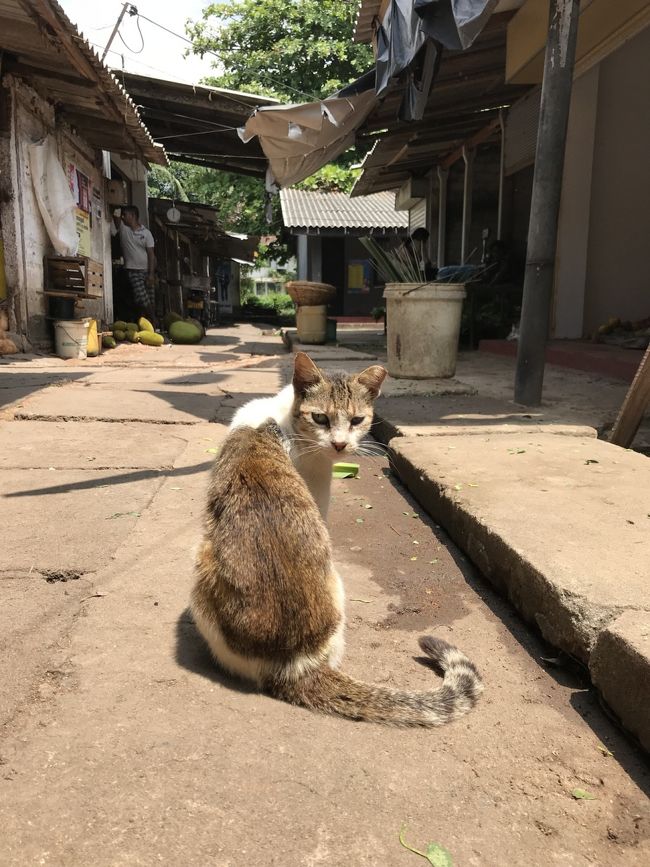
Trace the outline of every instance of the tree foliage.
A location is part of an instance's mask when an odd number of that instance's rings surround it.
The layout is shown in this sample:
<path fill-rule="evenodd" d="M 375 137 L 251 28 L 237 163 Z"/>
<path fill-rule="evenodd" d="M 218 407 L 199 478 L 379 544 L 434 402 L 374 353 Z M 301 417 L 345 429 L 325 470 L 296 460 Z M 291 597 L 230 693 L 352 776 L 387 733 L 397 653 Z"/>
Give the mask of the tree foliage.
<path fill-rule="evenodd" d="M 207 5 L 199 21 L 188 22 L 187 31 L 197 54 L 215 53 L 215 74 L 205 81 L 214 86 L 272 96 L 285 103 L 302 102 L 330 95 L 371 68 L 373 61 L 371 48 L 352 41 L 357 4 L 348 0 L 233 0 Z M 173 161 L 169 170 L 153 167 L 149 177 L 150 195 L 205 203 L 218 208 L 220 221 L 226 229 L 256 235 L 276 235 L 281 241 L 263 252 L 264 257 L 285 259 L 288 252 L 283 231 L 278 197 L 273 197 L 273 215 L 270 223 L 266 220 L 264 184 L 262 180 Z M 357 175 L 350 166 L 360 158 L 355 150 L 350 150 L 334 163 L 326 166 L 297 186 L 302 188 L 349 192 Z"/>
<path fill-rule="evenodd" d="M 303 102 L 325 97 L 359 77 L 374 65 L 371 47 L 354 43 L 352 39 L 358 4 L 347 0 L 230 0 L 230 2 L 212 3 L 204 9 L 201 20 L 188 23 L 187 31 L 194 44 L 196 53 L 214 52 L 220 60 L 215 65 L 215 75 L 207 82 L 216 86 L 273 96 L 284 102 Z"/>

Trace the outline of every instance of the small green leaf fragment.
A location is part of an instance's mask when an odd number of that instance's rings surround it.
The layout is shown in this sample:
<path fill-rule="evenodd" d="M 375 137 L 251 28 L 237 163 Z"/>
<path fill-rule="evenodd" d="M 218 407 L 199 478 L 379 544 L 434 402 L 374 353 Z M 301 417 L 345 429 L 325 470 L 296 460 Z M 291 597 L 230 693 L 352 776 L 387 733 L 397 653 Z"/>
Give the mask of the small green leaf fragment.
<path fill-rule="evenodd" d="M 431 843 L 427 845 L 426 853 L 415 848 L 406 842 L 405 837 L 406 826 L 405 825 L 400 829 L 399 840 L 401 845 L 409 851 L 425 859 L 434 867 L 453 867 L 453 862 L 451 854 L 446 848 L 436 843 Z"/>
<path fill-rule="evenodd" d="M 614 754 L 608 748 L 603 745 L 598 745 L 598 748 L 604 757 L 613 757 Z"/>
<path fill-rule="evenodd" d="M 363 504 L 363 508 L 366 509 L 371 509 L 373 508 L 372 504 L 371 504 L 365 503 L 367 504 Z"/>
<path fill-rule="evenodd" d="M 433 867 L 453 867 L 453 863 L 451 853 L 444 847 L 436 843 L 430 843 L 427 847 L 426 856 L 432 866 Z"/>
<path fill-rule="evenodd" d="M 205 450 L 207 451 L 205 452 L 212 454 L 216 454 L 218 453 L 218 449 L 216 448 L 209 448 Z"/>
<path fill-rule="evenodd" d="M 364 523 L 364 519 L 362 518 L 356 518 L 355 521 L 359 524 Z"/>
<path fill-rule="evenodd" d="M 577 789 L 572 790 L 571 794 L 574 799 L 595 800 L 596 796 L 585 790 L 580 788 L 575 788 Z"/>
<path fill-rule="evenodd" d="M 454 484 L 454 488 L 457 492 L 458 491 L 462 490 L 462 484 L 456 484 L 455 486 Z"/>

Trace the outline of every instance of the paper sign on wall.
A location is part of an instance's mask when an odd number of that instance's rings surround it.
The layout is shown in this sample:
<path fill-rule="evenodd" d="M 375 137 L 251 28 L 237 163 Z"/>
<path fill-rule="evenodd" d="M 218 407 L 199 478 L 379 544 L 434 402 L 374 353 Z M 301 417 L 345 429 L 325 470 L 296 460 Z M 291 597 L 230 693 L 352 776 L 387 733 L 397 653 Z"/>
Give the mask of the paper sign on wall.
<path fill-rule="evenodd" d="M 76 228 L 79 239 L 78 252 L 79 256 L 86 256 L 90 257 L 91 253 L 90 217 L 90 214 L 78 207 L 75 212 L 76 220 Z"/>

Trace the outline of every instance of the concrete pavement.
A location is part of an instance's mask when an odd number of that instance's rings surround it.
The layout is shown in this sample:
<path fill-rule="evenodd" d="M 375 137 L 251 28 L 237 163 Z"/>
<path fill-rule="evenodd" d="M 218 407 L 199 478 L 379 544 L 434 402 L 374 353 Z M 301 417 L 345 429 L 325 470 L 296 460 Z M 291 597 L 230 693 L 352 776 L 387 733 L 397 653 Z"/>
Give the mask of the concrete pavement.
<path fill-rule="evenodd" d="M 365 679 L 411 688 L 427 688 L 434 676 L 413 662 L 416 634 L 433 629 L 463 647 L 480 665 L 487 683 L 485 699 L 468 719 L 437 732 L 403 732 L 321 718 L 241 689 L 213 670 L 185 612 L 204 497 L 206 474 L 234 408 L 257 393 L 272 393 L 285 382 L 291 363 L 274 338 L 244 327 L 216 333 L 217 340 L 178 353 L 138 347 L 82 365 L 37 359 L 0 367 L 0 393 L 17 399 L 5 402 L 0 430 L 0 473 L 4 532 L 0 574 L 2 632 L 0 660 L 0 864 L 167 864 L 182 865 L 409 865 L 417 857 L 400 847 L 397 836 L 404 821 L 408 840 L 419 849 L 434 841 L 450 849 L 457 865 L 589 864 L 638 865 L 647 863 L 650 815 L 642 793 L 649 785 L 641 759 L 598 709 L 593 695 L 569 668 L 552 668 L 540 660 L 554 655 L 478 577 L 439 527 L 391 480 L 385 460 L 363 460 L 362 479 L 335 482 L 332 533 L 348 593 L 348 671 Z M 594 437 L 554 437 L 537 428 L 499 436 L 520 475 L 503 488 L 471 479 L 460 456 L 453 458 L 463 475 L 431 478 L 462 505 L 467 494 L 507 497 L 530 476 L 517 438 L 543 437 L 589 451 L 603 446 Z M 628 609 L 596 633 L 593 654 L 603 661 L 596 680 L 606 696 L 615 697 L 608 657 L 629 643 L 643 659 Z M 447 447 L 439 450 L 439 431 L 427 448 L 452 459 L 460 444 L 478 472 L 487 449 L 480 435 L 442 435 Z M 364 367 L 369 359 L 324 347 L 323 364 Z M 477 524 L 468 507 L 458 507 L 451 518 Z M 578 463 L 576 472 L 613 471 L 600 464 Z M 124 408 L 140 406 L 145 420 L 137 421 Z M 575 789 L 586 789 L 596 800 L 575 799 Z M 592 477 L 577 475 L 573 483 L 581 491 Z M 115 421 L 115 400 L 121 401 L 124 420 Z"/>

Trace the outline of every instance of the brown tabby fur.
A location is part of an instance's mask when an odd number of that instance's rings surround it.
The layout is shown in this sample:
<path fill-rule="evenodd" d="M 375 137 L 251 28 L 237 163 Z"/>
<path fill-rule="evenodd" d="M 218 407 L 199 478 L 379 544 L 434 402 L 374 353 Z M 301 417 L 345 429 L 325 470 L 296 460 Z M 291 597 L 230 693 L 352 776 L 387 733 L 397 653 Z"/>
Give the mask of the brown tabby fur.
<path fill-rule="evenodd" d="M 403 693 L 358 682 L 336 670 L 342 652 L 344 615 L 342 584 L 333 567 L 328 532 L 311 495 L 287 454 L 288 446 L 274 422 L 258 428 L 242 427 L 231 431 L 215 463 L 209 490 L 205 538 L 197 561 L 197 579 L 190 602 L 196 624 L 219 663 L 228 670 L 253 682 L 275 697 L 316 710 L 349 718 L 405 726 L 436 726 L 452 720 L 471 709 L 483 689 L 478 672 L 462 653 L 444 642 L 427 636 L 419 641 L 423 651 L 446 673 L 441 687 L 428 693 Z"/>

